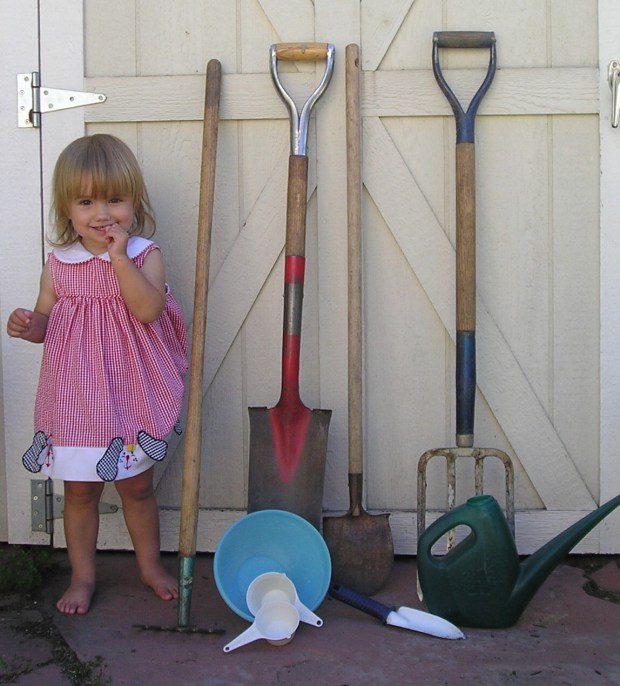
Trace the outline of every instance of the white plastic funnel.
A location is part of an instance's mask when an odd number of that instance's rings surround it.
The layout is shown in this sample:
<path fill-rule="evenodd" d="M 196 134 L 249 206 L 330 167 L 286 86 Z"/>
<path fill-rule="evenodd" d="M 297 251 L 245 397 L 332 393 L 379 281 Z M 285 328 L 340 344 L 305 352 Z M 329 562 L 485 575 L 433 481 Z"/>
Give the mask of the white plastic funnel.
<path fill-rule="evenodd" d="M 254 623 L 245 631 L 223 647 L 224 652 L 228 652 L 259 639 L 265 639 L 275 645 L 284 645 L 292 639 L 300 621 L 299 614 L 295 607 L 287 601 L 274 600 L 260 608 L 256 615 Z"/>
<path fill-rule="evenodd" d="M 294 605 L 299 614 L 300 621 L 318 627 L 322 626 L 323 622 L 320 618 L 300 601 L 294 584 L 284 573 L 274 572 L 267 572 L 256 577 L 249 585 L 246 594 L 246 603 L 251 613 L 256 616 L 261 607 L 275 601 L 285 601 Z"/>

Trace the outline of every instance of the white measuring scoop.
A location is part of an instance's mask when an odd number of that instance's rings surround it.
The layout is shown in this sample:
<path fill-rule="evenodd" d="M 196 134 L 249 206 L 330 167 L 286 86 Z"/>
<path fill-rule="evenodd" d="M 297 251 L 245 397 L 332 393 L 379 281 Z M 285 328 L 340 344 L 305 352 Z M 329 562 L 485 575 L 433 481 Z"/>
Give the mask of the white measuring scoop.
<path fill-rule="evenodd" d="M 252 642 L 261 639 L 265 639 L 274 645 L 283 645 L 291 641 L 300 622 L 299 614 L 295 607 L 287 601 L 275 600 L 260 607 L 256 615 L 253 624 L 224 647 L 224 652 L 228 652 Z"/>
<path fill-rule="evenodd" d="M 300 621 L 318 627 L 323 626 L 323 620 L 302 603 L 299 598 L 294 584 L 284 573 L 274 572 L 267 572 L 256 577 L 249 585 L 246 594 L 246 603 L 251 614 L 256 616 L 261 607 L 275 601 L 287 602 L 294 605 L 299 614 Z"/>

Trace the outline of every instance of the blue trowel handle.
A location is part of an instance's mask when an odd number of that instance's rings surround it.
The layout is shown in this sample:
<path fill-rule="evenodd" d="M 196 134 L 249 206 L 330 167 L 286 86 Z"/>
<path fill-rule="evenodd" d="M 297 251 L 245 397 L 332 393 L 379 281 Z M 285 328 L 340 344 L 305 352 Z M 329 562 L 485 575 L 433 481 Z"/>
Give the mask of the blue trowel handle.
<path fill-rule="evenodd" d="M 370 598 L 338 584 L 332 584 L 329 589 L 329 594 L 333 597 L 381 620 L 387 624 L 387 619 L 393 609 Z"/>

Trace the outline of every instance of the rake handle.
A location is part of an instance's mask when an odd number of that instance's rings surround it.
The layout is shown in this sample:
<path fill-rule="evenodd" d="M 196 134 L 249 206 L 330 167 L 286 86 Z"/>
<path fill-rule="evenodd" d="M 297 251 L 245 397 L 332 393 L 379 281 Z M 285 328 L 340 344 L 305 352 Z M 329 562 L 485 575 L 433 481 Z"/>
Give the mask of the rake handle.
<path fill-rule="evenodd" d="M 348 264 L 348 382 L 349 486 L 352 509 L 360 505 L 362 492 L 363 450 L 362 406 L 363 402 L 362 377 L 362 322 L 361 239 L 361 145 L 359 47 L 356 43 L 346 46 L 345 59 L 347 181 Z"/>
<path fill-rule="evenodd" d="M 221 84 L 221 63 L 214 58 L 207 66 L 199 200 L 192 340 L 189 371 L 189 390 L 183 458 L 179 545 L 179 555 L 183 557 L 195 556 L 197 528 L 201 446 L 202 392 L 210 251 L 213 213 L 219 108 Z"/>

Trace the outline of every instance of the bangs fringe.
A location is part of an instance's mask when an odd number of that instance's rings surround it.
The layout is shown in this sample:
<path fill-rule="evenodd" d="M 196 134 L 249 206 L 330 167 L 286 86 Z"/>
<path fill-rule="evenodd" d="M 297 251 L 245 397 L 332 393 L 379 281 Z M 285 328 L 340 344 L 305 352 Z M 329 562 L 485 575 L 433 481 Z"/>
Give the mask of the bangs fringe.
<path fill-rule="evenodd" d="M 145 231 L 150 231 L 146 237 L 151 237 L 156 229 L 153 214 L 141 171 L 135 157 L 127 145 L 115 137 L 107 134 L 96 134 L 78 139 L 65 148 L 57 161 L 53 177 L 53 211 L 55 222 L 55 240 L 49 240 L 51 245 L 58 247 L 76 242 L 78 238 L 69 218 L 69 204 L 76 199 L 84 196 L 97 197 L 127 196 L 131 198 L 134 211 L 134 223 L 129 231 L 129 235 L 145 235 Z"/>

